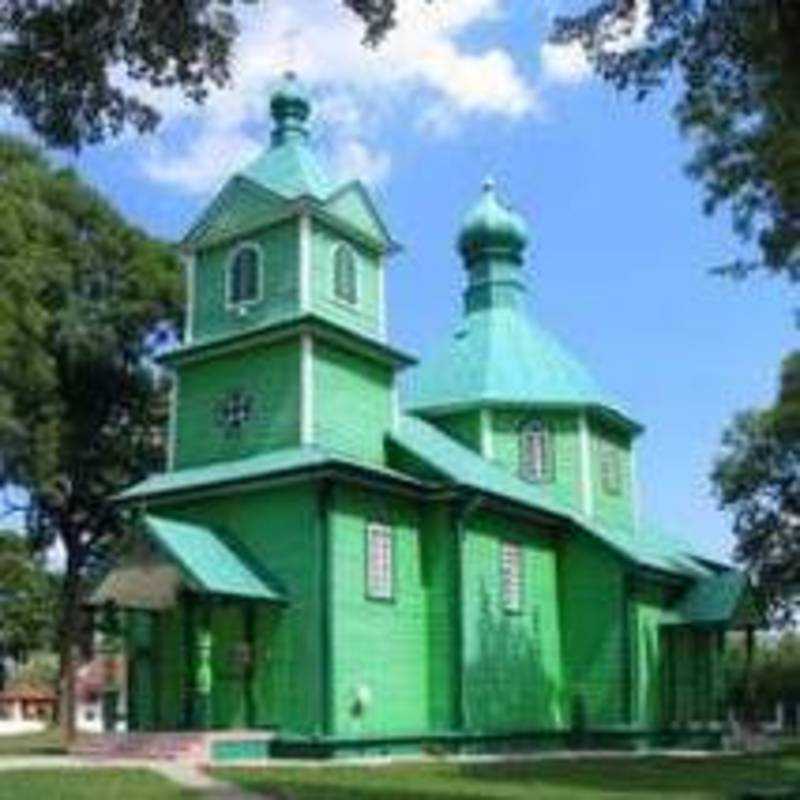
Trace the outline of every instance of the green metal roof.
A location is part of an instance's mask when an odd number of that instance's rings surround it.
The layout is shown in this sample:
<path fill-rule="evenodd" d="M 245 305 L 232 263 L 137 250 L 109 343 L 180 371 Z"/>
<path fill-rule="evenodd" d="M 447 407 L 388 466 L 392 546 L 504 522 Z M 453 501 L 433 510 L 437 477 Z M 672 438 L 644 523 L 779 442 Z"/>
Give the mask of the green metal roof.
<path fill-rule="evenodd" d="M 674 610 L 675 618 L 672 624 L 711 625 L 728 623 L 735 619 L 743 601 L 748 595 L 748 586 L 746 577 L 741 571 L 728 569 L 710 576 L 697 582 L 680 601 Z"/>
<path fill-rule="evenodd" d="M 231 461 L 225 461 L 155 474 L 119 493 L 115 498 L 121 502 L 139 501 L 216 486 L 233 484 L 266 478 L 302 470 L 326 467 L 342 467 L 368 471 L 372 473 L 408 484 L 420 485 L 418 481 L 390 469 L 364 463 L 337 453 L 320 448 L 307 446 L 279 450 Z"/>
<path fill-rule="evenodd" d="M 584 366 L 561 345 L 556 338 L 516 308 L 493 307 L 466 315 L 453 335 L 420 364 L 413 374 L 408 406 L 412 411 L 432 412 L 484 404 L 516 404 L 595 407 L 607 410 L 633 428 L 640 428 L 617 401 L 604 392 Z"/>
<path fill-rule="evenodd" d="M 286 600 L 285 594 L 275 581 L 262 574 L 240 554 L 235 553 L 223 539 L 207 527 L 162 517 L 146 516 L 144 522 L 147 533 L 159 549 L 173 561 L 193 588 L 199 591 L 265 601 L 281 602 Z"/>
<path fill-rule="evenodd" d="M 595 518 L 590 518 L 572 509 L 557 504 L 545 496 L 540 487 L 522 480 L 457 442 L 430 424 L 413 416 L 402 415 L 398 429 L 388 435 L 393 442 L 422 461 L 449 481 L 483 491 L 533 508 L 542 510 L 568 520 L 624 557 L 640 566 L 690 577 L 706 577 L 709 573 L 682 544 L 648 524 L 627 530 L 607 526 Z"/>
<path fill-rule="evenodd" d="M 307 142 L 290 140 L 278 145 L 271 146 L 242 171 L 244 176 L 262 186 L 286 198 L 291 199 L 307 195 L 323 201 L 334 189 L 334 185 L 312 149 Z"/>

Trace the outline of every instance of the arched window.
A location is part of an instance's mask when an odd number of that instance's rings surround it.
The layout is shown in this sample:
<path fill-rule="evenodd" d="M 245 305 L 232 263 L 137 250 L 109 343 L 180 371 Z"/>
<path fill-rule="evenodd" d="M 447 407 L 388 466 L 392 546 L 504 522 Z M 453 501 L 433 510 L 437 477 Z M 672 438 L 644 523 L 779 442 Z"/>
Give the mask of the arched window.
<path fill-rule="evenodd" d="M 602 443 L 600 457 L 601 484 L 605 493 L 613 495 L 618 495 L 622 493 L 622 468 L 619 450 L 610 442 L 606 441 Z"/>
<path fill-rule="evenodd" d="M 553 481 L 555 474 L 555 456 L 551 431 L 549 427 L 540 420 L 531 420 L 521 428 L 519 438 L 520 460 L 520 474 L 523 479 L 533 482 L 541 483 Z"/>
<path fill-rule="evenodd" d="M 340 243 L 334 250 L 333 261 L 334 295 L 336 299 L 355 305 L 358 301 L 358 288 L 357 259 L 351 247 Z"/>
<path fill-rule="evenodd" d="M 233 306 L 256 302 L 259 298 L 261 281 L 260 270 L 260 250 L 254 245 L 245 245 L 238 248 L 234 253 L 228 268 L 227 283 L 227 297 L 228 305 Z"/>

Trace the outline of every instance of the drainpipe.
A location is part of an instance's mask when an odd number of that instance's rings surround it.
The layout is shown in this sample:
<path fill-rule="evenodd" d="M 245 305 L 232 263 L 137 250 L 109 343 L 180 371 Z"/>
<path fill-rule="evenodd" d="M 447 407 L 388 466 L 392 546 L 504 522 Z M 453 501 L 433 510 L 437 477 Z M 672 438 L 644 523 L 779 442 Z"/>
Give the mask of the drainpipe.
<path fill-rule="evenodd" d="M 456 639 L 455 653 L 458 697 L 456 705 L 457 719 L 457 728 L 463 732 L 468 726 L 466 699 L 467 690 L 465 664 L 466 660 L 465 641 L 466 637 L 465 624 L 465 601 L 464 570 L 466 523 L 479 507 L 483 499 L 480 494 L 474 493 L 464 497 L 454 510 L 454 528 L 456 543 L 456 567 L 455 574 L 457 606 L 457 619 L 455 627 Z"/>

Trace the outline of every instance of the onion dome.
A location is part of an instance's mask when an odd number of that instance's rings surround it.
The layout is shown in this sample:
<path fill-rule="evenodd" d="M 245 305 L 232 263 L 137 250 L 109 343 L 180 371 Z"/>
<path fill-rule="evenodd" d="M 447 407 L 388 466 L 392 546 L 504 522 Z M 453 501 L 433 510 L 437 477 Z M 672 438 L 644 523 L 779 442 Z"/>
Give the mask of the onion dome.
<path fill-rule="evenodd" d="M 282 84 L 272 95 L 270 99 L 270 110 L 275 123 L 275 128 L 273 132 L 273 144 L 280 144 L 292 136 L 306 138 L 308 134 L 305 124 L 311 112 L 311 102 L 308 94 L 293 71 L 285 72 Z"/>
<path fill-rule="evenodd" d="M 457 242 L 459 250 L 468 263 L 486 256 L 505 257 L 518 262 L 522 262 L 522 254 L 528 242 L 529 237 L 528 226 L 522 217 L 503 203 L 497 196 L 494 182 L 488 178 L 484 183 L 481 197 L 465 215 Z"/>

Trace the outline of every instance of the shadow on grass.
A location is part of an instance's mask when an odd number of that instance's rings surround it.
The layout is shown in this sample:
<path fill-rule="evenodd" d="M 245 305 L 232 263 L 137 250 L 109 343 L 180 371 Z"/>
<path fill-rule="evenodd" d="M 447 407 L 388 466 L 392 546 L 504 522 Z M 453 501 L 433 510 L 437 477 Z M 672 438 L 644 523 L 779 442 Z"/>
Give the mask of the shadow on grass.
<path fill-rule="evenodd" d="M 4 736 L 0 737 L 0 757 L 7 756 L 61 755 L 66 752 L 60 741 L 60 731 L 56 728 L 51 728 L 40 733 Z"/>
<path fill-rule="evenodd" d="M 626 798 L 644 800 L 673 797 L 703 799 L 734 797 L 746 787 L 800 786 L 800 759 L 777 756 L 697 759 L 657 758 L 530 762 L 526 763 L 479 765 L 434 764 L 353 768 L 340 767 L 263 770 L 228 769 L 215 771 L 222 778 L 239 784 L 244 788 L 287 800 L 454 800 L 592 800 L 598 798 Z"/>

